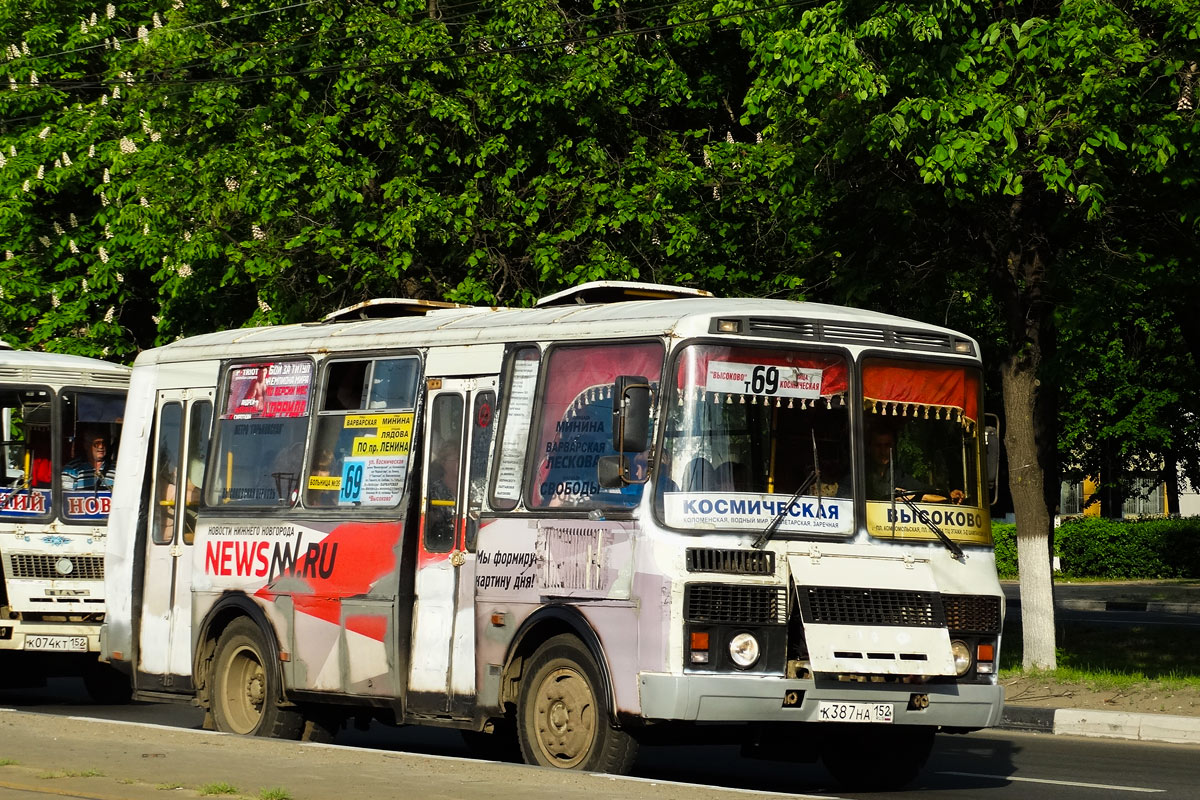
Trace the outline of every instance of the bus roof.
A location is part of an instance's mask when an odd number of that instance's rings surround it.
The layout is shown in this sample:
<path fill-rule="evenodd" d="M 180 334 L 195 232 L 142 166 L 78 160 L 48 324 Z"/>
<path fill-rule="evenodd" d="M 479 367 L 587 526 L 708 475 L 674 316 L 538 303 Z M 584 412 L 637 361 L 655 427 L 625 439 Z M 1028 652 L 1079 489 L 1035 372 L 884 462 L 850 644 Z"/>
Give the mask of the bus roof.
<path fill-rule="evenodd" d="M 123 388 L 128 384 L 130 371 L 128 367 L 101 360 L 72 355 L 31 351 L 0 349 L 0 382 L 75 384 L 118 387 Z"/>
<path fill-rule="evenodd" d="M 420 315 L 235 329 L 191 337 L 140 354 L 137 364 L 309 353 L 436 345 L 465 345 L 504 342 L 667 336 L 686 338 L 713 333 L 716 320 L 737 321 L 735 332 L 750 341 L 770 339 L 885 347 L 978 356 L 978 346 L 971 338 L 951 330 L 877 312 L 823 304 L 752 298 L 683 297 L 674 299 L 520 308 L 486 307 L 432 308 Z"/>

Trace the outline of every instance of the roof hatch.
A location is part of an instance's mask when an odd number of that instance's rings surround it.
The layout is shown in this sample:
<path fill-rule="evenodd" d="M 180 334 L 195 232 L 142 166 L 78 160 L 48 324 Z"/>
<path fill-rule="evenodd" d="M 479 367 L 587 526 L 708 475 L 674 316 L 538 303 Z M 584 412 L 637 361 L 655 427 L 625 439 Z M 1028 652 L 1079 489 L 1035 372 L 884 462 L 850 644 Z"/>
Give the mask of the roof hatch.
<path fill-rule="evenodd" d="M 322 318 L 322 322 L 342 322 L 369 319 L 392 318 L 412 316 L 423 316 L 434 310 L 471 307 L 463 304 L 405 298 L 374 298 L 331 312 Z"/>
<path fill-rule="evenodd" d="M 541 298 L 535 303 L 536 307 L 567 305 L 601 304 L 642 300 L 654 300 L 699 297 L 714 297 L 712 293 L 701 289 L 650 283 L 623 281 L 595 281 L 582 284 Z"/>

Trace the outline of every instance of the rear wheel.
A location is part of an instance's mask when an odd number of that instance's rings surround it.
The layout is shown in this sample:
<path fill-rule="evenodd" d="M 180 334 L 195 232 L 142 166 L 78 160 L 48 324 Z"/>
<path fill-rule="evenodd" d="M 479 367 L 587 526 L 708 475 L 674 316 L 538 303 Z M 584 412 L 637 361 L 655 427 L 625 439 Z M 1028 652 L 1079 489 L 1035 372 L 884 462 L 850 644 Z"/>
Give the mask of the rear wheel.
<path fill-rule="evenodd" d="M 822 760 L 827 770 L 843 789 L 855 791 L 882 791 L 902 788 L 914 780 L 924 766 L 931 752 L 936 729 L 932 727 L 843 726 L 839 724 L 840 730 L 827 738 L 822 753 Z"/>
<path fill-rule="evenodd" d="M 559 635 L 550 639 L 538 649 L 528 663 L 521 685 L 518 715 L 518 730 L 522 756 L 526 763 L 559 768 L 616 773 L 625 773 L 632 765 L 637 755 L 637 742 L 627 733 L 612 726 L 610 711 L 605 703 L 599 667 L 587 648 L 573 635 Z"/>
<path fill-rule="evenodd" d="M 304 730 L 304 719 L 298 711 L 279 707 L 282 696 L 280 674 L 270 656 L 272 652 L 261 629 L 246 617 L 231 622 L 218 640 L 212 677 L 211 702 L 215 726 L 218 731 L 266 737 L 296 739 Z"/>

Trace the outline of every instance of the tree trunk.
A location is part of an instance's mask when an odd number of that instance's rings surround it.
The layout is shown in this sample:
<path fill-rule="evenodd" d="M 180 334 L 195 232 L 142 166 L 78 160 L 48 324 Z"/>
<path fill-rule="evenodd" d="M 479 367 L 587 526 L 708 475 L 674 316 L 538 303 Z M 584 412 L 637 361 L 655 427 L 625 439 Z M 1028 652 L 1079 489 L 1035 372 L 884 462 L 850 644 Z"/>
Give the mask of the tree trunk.
<path fill-rule="evenodd" d="M 1016 519 L 1023 641 L 1023 668 L 1052 670 L 1056 668 L 1054 607 L 1053 600 L 1050 543 L 1051 520 L 1044 499 L 1044 476 L 1038 460 L 1033 420 L 1037 389 L 1036 371 L 1024 358 L 1012 357 L 1001 367 L 1004 404 L 1007 424 L 1004 438 L 1009 468 L 1009 481 Z"/>
<path fill-rule="evenodd" d="M 1012 227 L 1005 247 L 995 249 L 995 276 L 1009 337 L 1007 358 L 1001 366 L 1002 390 L 1006 422 L 1004 438 L 1010 488 L 1016 521 L 1020 582 L 1024 669 L 1056 669 L 1055 632 L 1051 551 L 1052 523 L 1047 498 L 1046 467 L 1051 463 L 1043 449 L 1057 446 L 1045 421 L 1058 412 L 1039 399 L 1039 373 L 1053 327 L 1053 305 L 1047 301 L 1049 254 L 1039 205 L 1018 197 L 1007 210 Z"/>

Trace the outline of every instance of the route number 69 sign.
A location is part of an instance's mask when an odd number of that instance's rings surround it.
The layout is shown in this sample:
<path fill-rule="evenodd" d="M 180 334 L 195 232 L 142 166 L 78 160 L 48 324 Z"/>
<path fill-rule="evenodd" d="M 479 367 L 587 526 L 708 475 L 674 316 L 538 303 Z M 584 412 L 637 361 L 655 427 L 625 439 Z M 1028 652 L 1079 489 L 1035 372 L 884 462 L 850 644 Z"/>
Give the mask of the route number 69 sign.
<path fill-rule="evenodd" d="M 725 392 L 737 394 L 818 399 L 821 395 L 822 370 L 785 366 L 711 361 L 708 365 L 705 388 L 711 392 Z"/>

